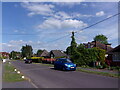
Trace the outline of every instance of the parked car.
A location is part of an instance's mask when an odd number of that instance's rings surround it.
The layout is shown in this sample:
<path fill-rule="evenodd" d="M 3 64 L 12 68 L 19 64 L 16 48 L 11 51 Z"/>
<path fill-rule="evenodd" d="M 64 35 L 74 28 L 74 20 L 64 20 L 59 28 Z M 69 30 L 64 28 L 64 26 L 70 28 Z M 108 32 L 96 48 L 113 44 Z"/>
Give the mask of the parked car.
<path fill-rule="evenodd" d="M 76 69 L 76 64 L 72 63 L 73 62 L 69 59 L 64 58 L 61 58 L 57 59 L 54 63 L 54 67 L 55 69 L 66 70 L 71 70 L 75 71 Z"/>
<path fill-rule="evenodd" d="M 27 62 L 28 64 L 32 63 L 32 60 L 30 59 L 26 59 L 24 60 L 26 64 Z"/>

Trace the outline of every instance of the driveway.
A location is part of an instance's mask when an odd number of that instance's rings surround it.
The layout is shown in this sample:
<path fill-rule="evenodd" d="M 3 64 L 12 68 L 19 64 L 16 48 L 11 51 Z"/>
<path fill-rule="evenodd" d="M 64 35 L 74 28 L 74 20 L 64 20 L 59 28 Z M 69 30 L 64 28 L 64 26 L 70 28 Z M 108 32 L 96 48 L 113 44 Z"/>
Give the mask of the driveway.
<path fill-rule="evenodd" d="M 38 88 L 118 88 L 118 79 L 116 78 L 111 77 L 103 76 L 92 74 L 76 71 L 66 71 L 54 70 L 53 67 L 51 67 L 39 64 L 26 64 L 22 61 L 12 61 L 12 64 L 16 67 L 26 76 L 31 79 L 32 83 L 34 83 L 34 85 Z"/>

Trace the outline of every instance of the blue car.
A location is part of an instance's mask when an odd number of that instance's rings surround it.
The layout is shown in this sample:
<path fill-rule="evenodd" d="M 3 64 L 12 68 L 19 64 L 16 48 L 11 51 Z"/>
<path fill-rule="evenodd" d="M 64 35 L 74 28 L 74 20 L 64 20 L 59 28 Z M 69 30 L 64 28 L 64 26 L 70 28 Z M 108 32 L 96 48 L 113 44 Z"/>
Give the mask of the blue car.
<path fill-rule="evenodd" d="M 73 62 L 69 59 L 64 58 L 61 58 L 57 59 L 54 63 L 54 67 L 55 69 L 66 70 L 71 70 L 75 71 L 76 69 L 76 64 L 72 63 Z"/>

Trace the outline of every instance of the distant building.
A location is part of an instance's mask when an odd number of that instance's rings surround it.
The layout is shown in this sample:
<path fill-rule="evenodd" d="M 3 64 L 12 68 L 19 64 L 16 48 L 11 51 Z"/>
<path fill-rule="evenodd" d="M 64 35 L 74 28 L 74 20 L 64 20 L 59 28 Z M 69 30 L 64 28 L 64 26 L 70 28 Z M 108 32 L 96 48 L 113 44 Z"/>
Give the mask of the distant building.
<path fill-rule="evenodd" d="M 46 50 L 42 50 L 44 51 L 36 56 L 41 57 L 45 57 L 45 58 L 49 57 L 49 52 Z"/>
<path fill-rule="evenodd" d="M 54 58 L 61 57 L 67 57 L 67 55 L 63 52 L 59 50 L 51 50 L 49 54 L 50 58 Z"/>
<path fill-rule="evenodd" d="M 9 53 L 5 52 L 0 52 L 0 57 L 7 59 L 9 58 Z"/>

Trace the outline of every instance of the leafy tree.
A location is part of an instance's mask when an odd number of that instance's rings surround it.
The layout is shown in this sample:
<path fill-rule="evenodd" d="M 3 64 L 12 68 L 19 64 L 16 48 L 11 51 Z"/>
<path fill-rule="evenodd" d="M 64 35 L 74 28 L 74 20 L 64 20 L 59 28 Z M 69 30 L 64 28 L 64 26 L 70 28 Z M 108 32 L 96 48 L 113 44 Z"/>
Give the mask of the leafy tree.
<path fill-rule="evenodd" d="M 22 57 L 30 58 L 32 56 L 33 52 L 32 46 L 28 45 L 24 46 L 23 45 L 21 50 L 22 52 L 21 55 L 22 53 Z"/>
<path fill-rule="evenodd" d="M 16 51 L 12 51 L 9 56 L 11 57 L 9 58 L 16 59 L 20 59 L 21 57 L 21 53 Z"/>
<path fill-rule="evenodd" d="M 108 39 L 106 36 L 101 34 L 102 35 L 98 35 L 94 37 L 94 41 L 97 41 L 104 44 L 108 44 L 107 38 Z"/>
<path fill-rule="evenodd" d="M 68 46 L 65 53 L 68 55 L 71 55 L 71 46 L 69 46 L 69 48 Z"/>
<path fill-rule="evenodd" d="M 39 49 L 37 52 L 37 56 L 41 54 L 41 53 L 44 51 Z"/>

